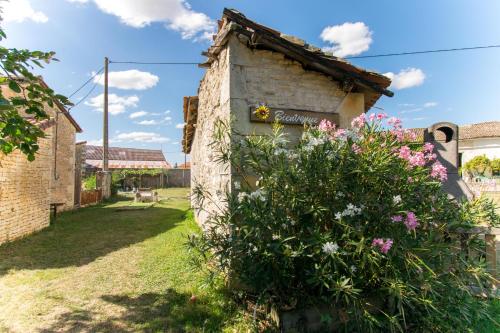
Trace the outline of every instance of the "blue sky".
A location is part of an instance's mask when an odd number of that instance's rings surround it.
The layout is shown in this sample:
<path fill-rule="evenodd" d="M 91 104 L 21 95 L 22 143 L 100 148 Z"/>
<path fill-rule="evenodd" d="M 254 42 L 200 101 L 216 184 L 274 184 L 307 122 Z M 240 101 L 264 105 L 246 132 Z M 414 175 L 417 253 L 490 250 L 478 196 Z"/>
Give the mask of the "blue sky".
<path fill-rule="evenodd" d="M 459 1 L 353 1 L 225 0 L 119 0 L 11 0 L 10 8 L 6 8 L 3 25 L 8 35 L 5 44 L 9 47 L 25 48 L 56 51 L 60 62 L 52 64 L 41 72 L 48 84 L 58 92 L 69 95 L 102 66 L 104 55 L 115 61 L 147 61 L 201 62 L 203 58 L 200 53 L 209 46 L 208 37 L 224 7 L 236 8 L 250 18 L 288 34 L 292 34 L 320 47 L 330 48 L 339 55 L 362 55 L 483 45 L 500 44 L 500 2 L 494 0 L 481 2 Z M 377 104 L 389 114 L 403 118 L 406 127 L 423 127 L 438 121 L 449 121 L 461 124 L 500 119 L 500 49 L 481 50 L 424 55 L 350 60 L 356 65 L 383 73 L 395 73 L 394 98 L 382 97 Z M 170 66 L 111 64 L 114 87 L 110 89 L 115 114 L 110 117 L 111 145 L 162 149 L 170 162 L 182 162 L 184 158 L 180 151 L 182 115 L 182 96 L 195 95 L 204 70 L 194 66 Z M 70 111 L 85 130 L 77 139 L 95 142 L 100 138 L 102 113 L 98 111 L 102 86 L 98 85 L 86 101 Z M 71 99 L 76 101 L 91 89 L 89 85 Z"/>

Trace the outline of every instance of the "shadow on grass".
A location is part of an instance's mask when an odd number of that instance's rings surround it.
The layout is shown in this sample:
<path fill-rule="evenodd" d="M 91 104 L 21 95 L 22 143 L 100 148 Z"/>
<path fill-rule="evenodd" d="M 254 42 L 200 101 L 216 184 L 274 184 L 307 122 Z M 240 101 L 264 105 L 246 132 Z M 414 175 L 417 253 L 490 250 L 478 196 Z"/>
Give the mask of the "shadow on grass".
<path fill-rule="evenodd" d="M 118 212 L 106 205 L 99 205 L 61 214 L 57 219 L 56 223 L 38 233 L 17 241 L 0 246 L 0 277 L 12 269 L 33 269 L 56 268 L 85 265 L 104 255 L 155 236 L 164 232 L 174 227 L 184 220 L 186 211 L 158 206 L 144 210 L 136 211 Z"/>
<path fill-rule="evenodd" d="M 53 325 L 41 331 L 46 333 L 51 332 L 170 332 L 218 332 L 223 324 L 223 318 L 228 315 L 212 304 L 200 302 L 190 303 L 189 300 L 191 295 L 179 293 L 172 289 L 168 289 L 164 294 L 152 293 L 147 293 L 136 296 L 118 295 L 104 295 L 100 299 L 121 309 L 114 311 L 115 315 L 107 316 L 90 311 L 80 310 L 64 313 L 58 317 Z"/>

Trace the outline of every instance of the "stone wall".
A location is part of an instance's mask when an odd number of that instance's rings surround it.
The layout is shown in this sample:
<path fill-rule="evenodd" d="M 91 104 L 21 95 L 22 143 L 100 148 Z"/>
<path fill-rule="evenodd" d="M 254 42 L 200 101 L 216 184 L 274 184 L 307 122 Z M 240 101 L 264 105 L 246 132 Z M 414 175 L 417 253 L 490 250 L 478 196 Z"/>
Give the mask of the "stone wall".
<path fill-rule="evenodd" d="M 304 70 L 301 64 L 293 60 L 287 59 L 283 54 L 271 51 L 250 49 L 236 38 L 232 36 L 229 41 L 230 83 L 230 101 L 231 113 L 235 120 L 234 126 L 241 132 L 247 134 L 257 133 L 255 134 L 267 133 L 271 132 L 271 126 L 267 124 L 250 122 L 250 107 L 262 104 L 273 107 L 332 113 L 339 113 L 340 127 L 349 127 L 352 119 L 364 111 L 364 95 L 357 93 L 347 94 L 340 89 L 338 82 L 323 74 L 317 72 Z M 299 138 L 302 131 L 302 126 L 286 126 L 285 130 L 294 138 Z"/>
<path fill-rule="evenodd" d="M 198 94 L 199 99 L 197 125 L 191 152 L 192 186 L 199 184 L 220 204 L 223 193 L 231 188 L 232 175 L 229 165 L 221 166 L 214 162 L 214 153 L 209 145 L 213 140 L 212 135 L 216 119 L 219 118 L 231 123 L 232 129 L 246 135 L 271 133 L 271 124 L 250 122 L 250 107 L 263 104 L 274 107 L 332 113 L 339 114 L 339 126 L 348 128 L 352 119 L 364 111 L 364 95 L 359 93 L 346 93 L 341 90 L 338 83 L 327 76 L 316 72 L 304 70 L 300 63 L 285 58 L 283 54 L 262 50 L 251 50 L 236 37 L 231 36 L 226 46 L 220 53 L 218 59 L 212 63 L 201 82 Z M 299 139 L 302 132 L 303 126 L 286 126 L 284 130 L 289 133 L 292 141 Z M 202 225 L 207 221 L 208 213 L 195 208 L 197 222 Z M 206 204 L 203 208 L 210 212 L 218 208 L 213 205 Z"/>
<path fill-rule="evenodd" d="M 52 133 L 53 127 L 45 131 L 47 138 L 38 140 L 40 147 L 35 160 L 30 163 L 20 151 L 15 151 L 7 156 L 0 153 L 0 244 L 22 237 L 47 227 L 50 221 L 50 188 L 52 176 Z"/>
<path fill-rule="evenodd" d="M 221 166 L 214 162 L 215 153 L 209 144 L 213 141 L 214 129 L 216 125 L 217 119 L 228 122 L 230 117 L 229 106 L 229 76 L 228 49 L 226 48 L 220 52 L 218 60 L 214 61 L 201 81 L 198 93 L 199 100 L 196 130 L 192 145 L 191 154 L 191 187 L 200 185 L 209 192 L 211 197 L 217 204 L 221 204 L 219 197 L 229 183 L 230 179 L 230 171 L 228 166 Z M 203 209 L 197 208 L 194 198 L 192 202 L 195 212 L 195 216 L 198 223 L 203 226 L 207 219 L 209 213 L 215 209 L 216 205 L 211 203 L 205 202 Z"/>
<path fill-rule="evenodd" d="M 58 113 L 54 115 L 57 121 L 57 125 L 53 126 L 53 130 L 54 158 L 52 164 L 54 162 L 51 189 L 51 203 L 63 203 L 63 206 L 58 207 L 58 210 L 68 210 L 73 209 L 74 205 L 75 179 L 75 128 L 63 114 Z"/>

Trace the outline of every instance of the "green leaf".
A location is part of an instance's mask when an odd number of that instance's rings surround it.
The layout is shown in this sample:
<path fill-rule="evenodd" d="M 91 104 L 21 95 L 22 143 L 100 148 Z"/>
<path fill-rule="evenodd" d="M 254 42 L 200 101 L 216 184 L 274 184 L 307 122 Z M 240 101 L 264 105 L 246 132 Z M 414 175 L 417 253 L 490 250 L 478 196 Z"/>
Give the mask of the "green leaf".
<path fill-rule="evenodd" d="M 14 80 L 10 80 L 8 85 L 10 89 L 17 93 L 21 93 L 21 88 Z"/>

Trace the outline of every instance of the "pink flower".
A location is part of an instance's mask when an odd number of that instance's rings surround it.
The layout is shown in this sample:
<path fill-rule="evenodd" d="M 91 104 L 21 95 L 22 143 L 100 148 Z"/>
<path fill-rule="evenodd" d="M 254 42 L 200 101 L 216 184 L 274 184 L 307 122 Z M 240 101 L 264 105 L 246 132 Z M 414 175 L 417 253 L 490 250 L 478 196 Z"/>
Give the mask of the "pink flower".
<path fill-rule="evenodd" d="M 426 162 L 426 161 L 424 153 L 420 152 L 416 152 L 416 153 L 409 157 L 408 161 L 411 166 L 424 166 Z"/>
<path fill-rule="evenodd" d="M 364 126 L 366 122 L 366 120 L 365 113 L 362 113 L 361 115 L 357 117 L 352 120 L 351 125 L 354 128 L 358 128 L 358 129 Z"/>
<path fill-rule="evenodd" d="M 424 152 L 429 154 L 433 152 L 434 146 L 432 143 L 426 142 L 424 145 L 423 150 Z"/>
<path fill-rule="evenodd" d="M 384 242 L 384 239 L 380 238 L 374 238 L 372 242 L 372 247 L 378 247 L 381 253 L 385 254 L 389 253 L 388 252 L 391 248 L 393 244 L 393 240 L 391 239 L 386 239 Z"/>
<path fill-rule="evenodd" d="M 408 230 L 411 231 L 415 230 L 419 224 L 416 215 L 412 212 L 408 212 L 405 220 L 404 223 Z"/>
<path fill-rule="evenodd" d="M 353 143 L 351 147 L 353 152 L 356 154 L 358 154 L 362 153 L 362 148 L 358 145 L 355 143 Z"/>
<path fill-rule="evenodd" d="M 391 248 L 393 244 L 393 240 L 391 239 L 387 239 L 386 241 L 380 248 L 381 253 L 385 254 L 389 253 L 388 252 Z"/>
<path fill-rule="evenodd" d="M 380 246 L 384 244 L 384 240 L 381 238 L 375 238 L 374 240 L 373 238 L 372 245 L 373 246 Z"/>
<path fill-rule="evenodd" d="M 447 169 L 441 163 L 437 161 L 432 165 L 431 176 L 431 177 L 439 179 L 442 183 L 443 182 L 447 180 Z"/>
<path fill-rule="evenodd" d="M 376 115 L 377 119 L 378 120 L 382 120 L 386 118 L 387 118 L 387 114 L 385 113 L 380 113 Z"/>
<path fill-rule="evenodd" d="M 411 156 L 411 149 L 407 146 L 401 146 L 399 150 L 399 157 L 403 159 L 408 160 Z"/>
<path fill-rule="evenodd" d="M 400 129 L 396 128 L 391 130 L 390 129 L 390 133 L 395 136 L 398 142 L 403 142 L 404 140 L 404 132 Z"/>
<path fill-rule="evenodd" d="M 338 137 L 342 137 L 346 136 L 346 130 L 344 129 L 339 128 L 334 134 L 335 139 L 336 138 Z"/>
<path fill-rule="evenodd" d="M 370 114 L 369 118 L 370 122 L 373 122 L 375 120 L 376 116 L 377 115 L 373 113 L 371 114 Z"/>
<path fill-rule="evenodd" d="M 417 133 L 413 131 L 409 130 L 407 130 L 406 129 L 405 134 L 409 137 L 410 141 L 416 141 L 417 137 Z"/>
<path fill-rule="evenodd" d="M 392 222 L 401 222 L 403 219 L 404 218 L 400 215 L 396 215 L 391 217 Z"/>
<path fill-rule="evenodd" d="M 431 161 L 435 160 L 437 157 L 437 155 L 433 153 L 431 154 L 426 154 L 425 156 L 426 160 L 430 162 Z"/>
<path fill-rule="evenodd" d="M 325 119 L 322 119 L 318 127 L 319 130 L 323 132 L 327 132 L 335 130 L 335 124 Z"/>
<path fill-rule="evenodd" d="M 387 123 L 392 126 L 396 129 L 397 129 L 401 128 L 402 124 L 402 123 L 401 119 L 394 117 L 392 117 L 388 119 Z"/>

